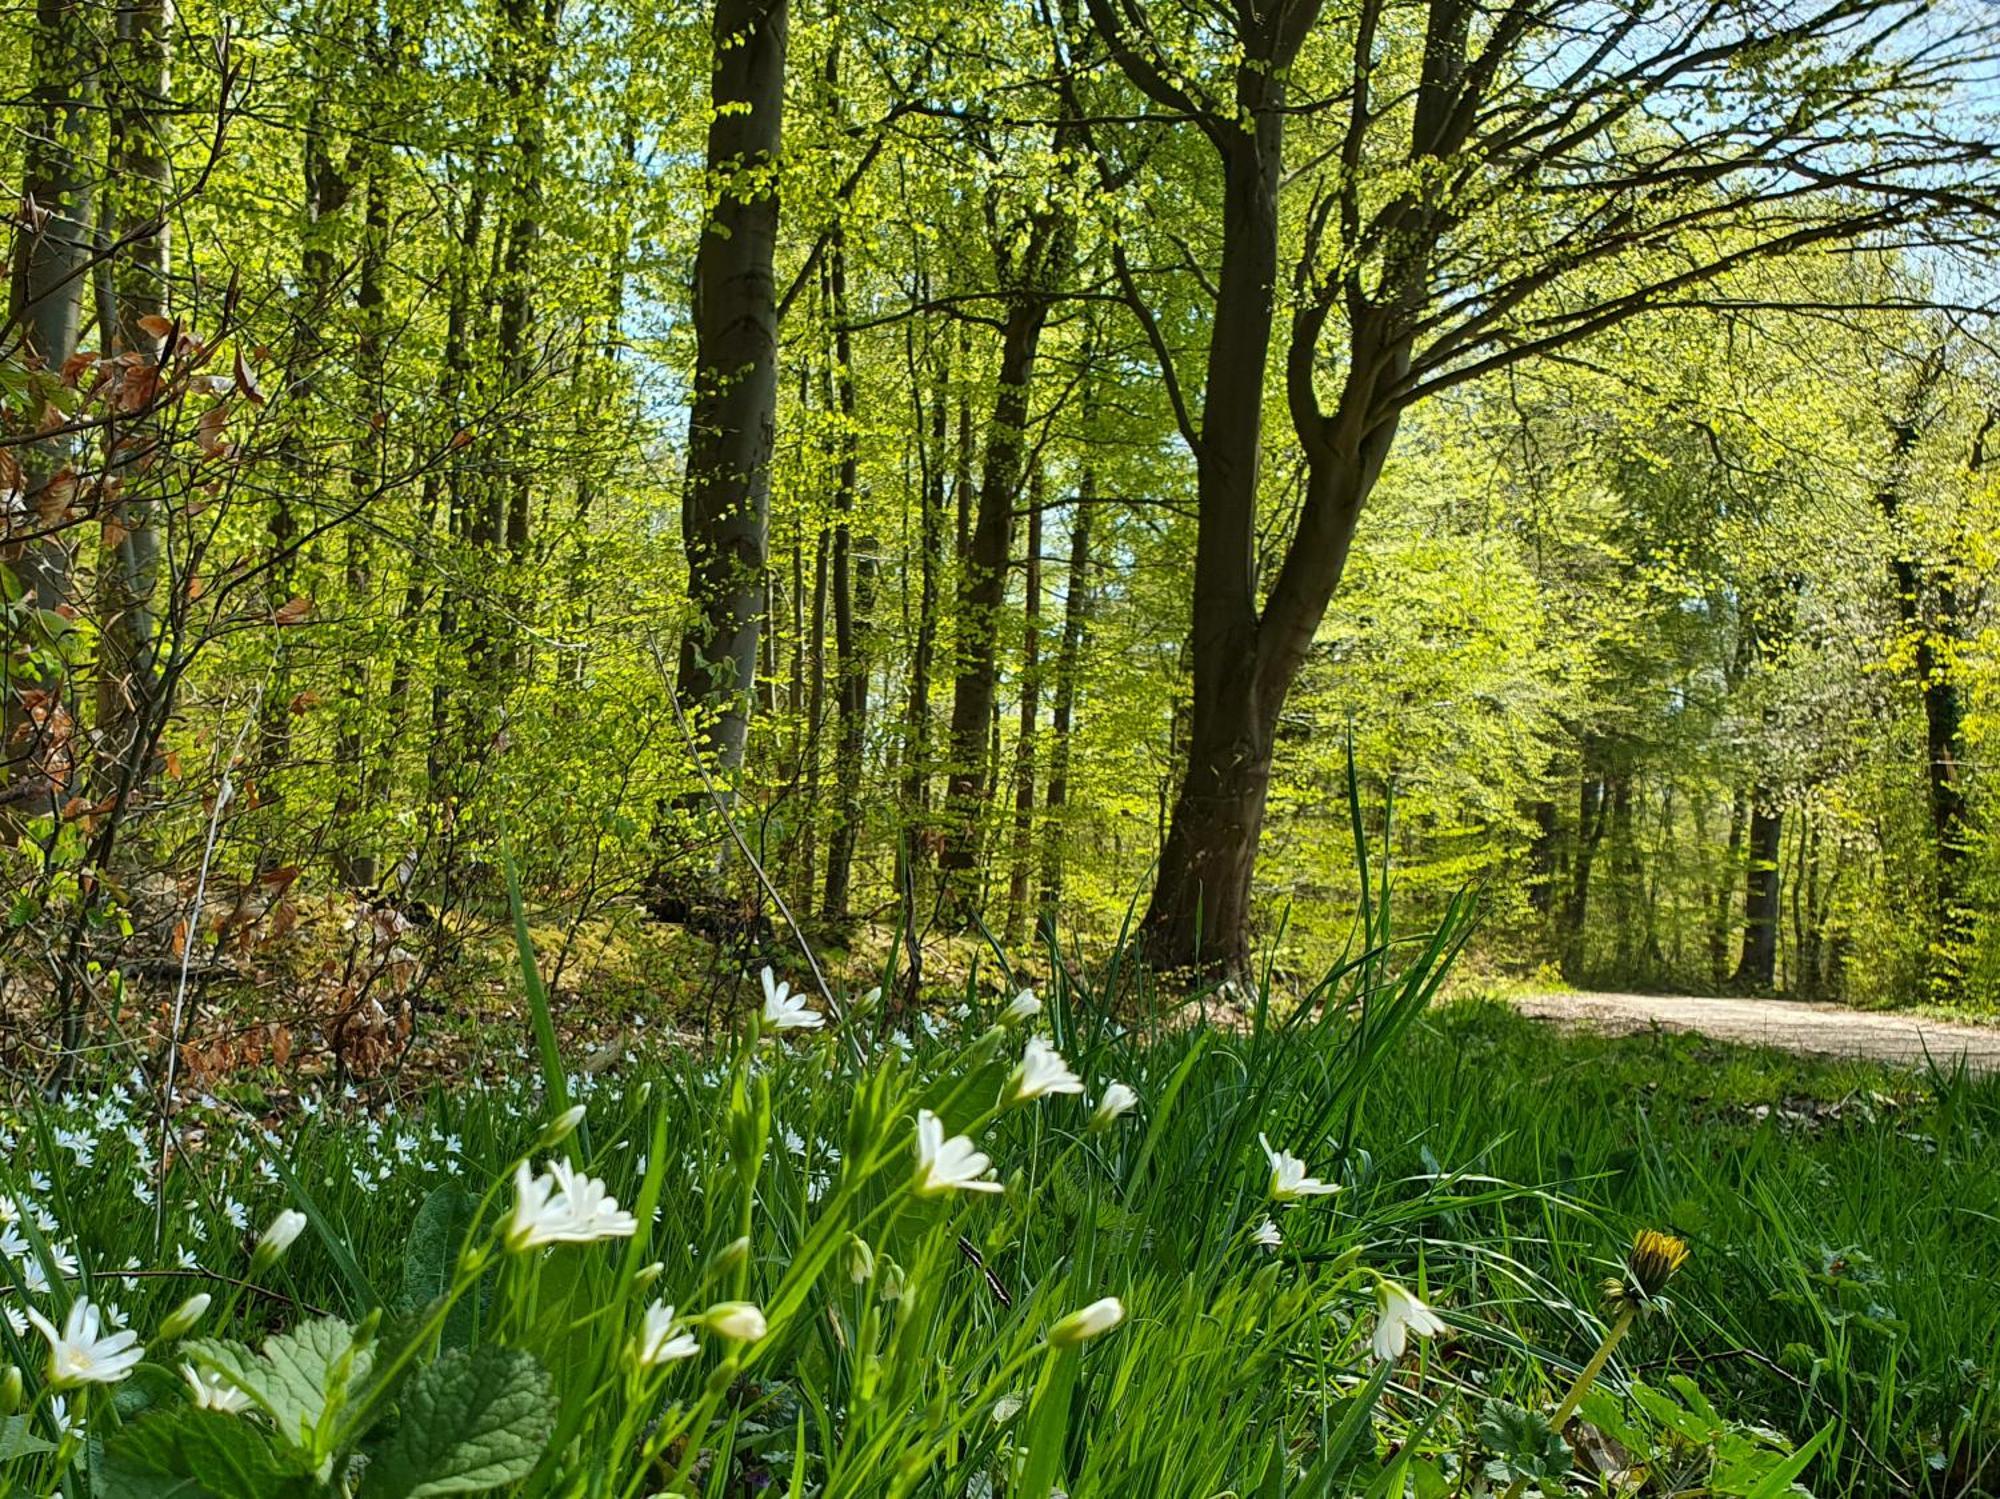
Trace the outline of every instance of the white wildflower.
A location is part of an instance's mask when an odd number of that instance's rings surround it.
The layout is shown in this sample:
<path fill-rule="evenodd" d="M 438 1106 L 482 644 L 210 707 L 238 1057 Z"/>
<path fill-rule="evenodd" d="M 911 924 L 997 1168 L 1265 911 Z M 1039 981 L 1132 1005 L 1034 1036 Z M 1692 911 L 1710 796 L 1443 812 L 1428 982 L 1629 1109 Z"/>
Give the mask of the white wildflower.
<path fill-rule="evenodd" d="M 92 1383 L 115 1383 L 126 1378 L 145 1356 L 135 1333 L 123 1330 L 106 1334 L 101 1310 L 83 1296 L 73 1301 L 61 1331 L 32 1306 L 25 1311 L 28 1319 L 49 1343 L 48 1379 L 51 1386 L 60 1390 Z"/>
<path fill-rule="evenodd" d="M 1082 1094 L 1084 1085 L 1055 1048 L 1038 1035 L 1028 1038 L 1021 1061 L 1011 1073 L 1003 1100 L 1009 1104 L 1031 1101 L 1053 1094 Z"/>
<path fill-rule="evenodd" d="M 1340 1190 L 1338 1185 L 1320 1180 L 1307 1174 L 1304 1161 L 1284 1151 L 1273 1149 L 1265 1136 L 1260 1134 L 1259 1139 L 1270 1163 L 1269 1197 L 1274 1201 L 1290 1201 L 1313 1196 L 1331 1195 Z"/>
<path fill-rule="evenodd" d="M 767 966 L 762 970 L 761 979 L 765 996 L 762 1017 L 765 1026 L 775 1031 L 802 1029 L 820 1029 L 824 1024 L 824 1017 L 809 1006 L 803 994 L 792 994 L 788 984 L 777 981 L 771 969 Z"/>
<path fill-rule="evenodd" d="M 1433 1337 L 1444 1331 L 1446 1325 L 1429 1306 L 1403 1287 L 1385 1278 L 1377 1281 L 1378 1318 L 1372 1339 L 1372 1348 L 1376 1358 L 1385 1362 L 1394 1362 L 1404 1354 L 1409 1333 L 1414 1333 L 1421 1338 Z"/>
<path fill-rule="evenodd" d="M 922 1197 L 936 1196 L 954 1189 L 998 1193 L 1004 1190 L 1002 1184 L 991 1179 L 991 1163 L 989 1157 L 975 1147 L 970 1139 L 962 1135 L 945 1138 L 941 1120 L 929 1110 L 920 1110 L 917 1119 L 917 1148 L 918 1166 L 914 1191 Z"/>
<path fill-rule="evenodd" d="M 517 1166 L 515 1176 L 516 1200 L 505 1229 L 505 1247 L 514 1252 L 554 1243 L 587 1243 L 609 1238 L 633 1236 L 638 1226 L 632 1215 L 620 1208 L 602 1180 L 578 1173 L 569 1161 L 551 1161 L 546 1171 L 534 1175 L 525 1161 Z"/>
<path fill-rule="evenodd" d="M 198 1408 L 229 1414 L 237 1414 L 249 1408 L 253 1404 L 250 1396 L 211 1370 L 198 1370 L 192 1365 L 183 1363 L 180 1369 L 191 1390 L 194 1403 Z"/>
<path fill-rule="evenodd" d="M 692 1334 L 678 1327 L 674 1307 L 655 1300 L 646 1310 L 634 1347 L 634 1355 L 640 1366 L 651 1368 L 695 1356 L 699 1351 L 699 1343 Z"/>
<path fill-rule="evenodd" d="M 1125 1083 L 1115 1081 L 1107 1085 L 1088 1123 L 1088 1128 L 1094 1132 L 1101 1132 L 1109 1129 L 1119 1119 L 1138 1105 L 1140 1096 Z"/>

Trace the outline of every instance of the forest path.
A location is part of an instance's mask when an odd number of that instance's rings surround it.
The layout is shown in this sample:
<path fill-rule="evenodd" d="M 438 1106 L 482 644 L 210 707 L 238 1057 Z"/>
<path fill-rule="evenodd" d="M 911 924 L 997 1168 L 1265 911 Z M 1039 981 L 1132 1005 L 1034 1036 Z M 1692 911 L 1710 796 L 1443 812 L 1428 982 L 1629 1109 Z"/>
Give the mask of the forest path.
<path fill-rule="evenodd" d="M 1865 1059 L 1892 1064 L 1922 1066 L 1929 1061 L 1947 1069 L 1962 1059 L 1970 1072 L 2000 1074 L 2000 1027 L 1945 1021 L 1903 1013 L 1864 1011 L 1835 1005 L 1778 1000 L 1576 992 L 1518 994 L 1509 1001 L 1524 1014 L 1559 1024 L 1619 1034 L 1647 1031 L 1656 1025 L 1667 1030 L 1699 1033 L 1714 1040 L 1772 1047 L 1807 1055 Z"/>

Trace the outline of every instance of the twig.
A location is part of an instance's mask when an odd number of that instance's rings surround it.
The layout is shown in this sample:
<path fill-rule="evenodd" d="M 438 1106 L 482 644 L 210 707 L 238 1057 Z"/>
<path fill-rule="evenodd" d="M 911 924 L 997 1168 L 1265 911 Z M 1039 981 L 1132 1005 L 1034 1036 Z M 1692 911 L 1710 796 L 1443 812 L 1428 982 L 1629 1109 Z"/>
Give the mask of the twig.
<path fill-rule="evenodd" d="M 708 796 L 737 849 L 791 930 L 814 978 L 818 991 L 834 1014 L 858 1064 L 865 1065 L 867 1057 L 845 1006 L 835 999 L 807 936 L 775 885 L 749 847 L 707 767 L 693 735 L 677 693 L 669 685 L 667 697 L 693 763 Z M 649 638 L 649 649 L 663 681 L 666 675 L 656 638 Z"/>
<path fill-rule="evenodd" d="M 208 825 L 196 887 L 182 938 L 182 958 L 170 1022 L 167 1060 L 160 1101 L 160 1126 L 155 1205 L 155 1253 L 164 1241 L 165 1184 L 173 1099 L 189 975 L 209 875 L 222 818 L 233 793 L 232 771 L 251 725 L 258 721 L 262 698 L 269 679 L 268 670 L 264 681 L 259 682 L 235 740 L 223 763 L 221 777 Z"/>

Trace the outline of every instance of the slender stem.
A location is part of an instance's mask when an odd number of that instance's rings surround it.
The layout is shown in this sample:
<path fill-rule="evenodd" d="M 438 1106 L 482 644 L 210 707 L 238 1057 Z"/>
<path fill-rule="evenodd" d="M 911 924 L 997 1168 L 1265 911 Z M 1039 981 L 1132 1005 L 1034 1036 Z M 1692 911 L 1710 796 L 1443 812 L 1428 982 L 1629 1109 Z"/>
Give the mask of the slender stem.
<path fill-rule="evenodd" d="M 1629 1331 L 1637 1315 L 1637 1307 L 1627 1306 L 1618 1316 L 1589 1362 L 1583 1368 L 1570 1390 L 1551 1417 L 1552 1426 L 1560 1432 L 1601 1372 L 1613 1352 Z"/>

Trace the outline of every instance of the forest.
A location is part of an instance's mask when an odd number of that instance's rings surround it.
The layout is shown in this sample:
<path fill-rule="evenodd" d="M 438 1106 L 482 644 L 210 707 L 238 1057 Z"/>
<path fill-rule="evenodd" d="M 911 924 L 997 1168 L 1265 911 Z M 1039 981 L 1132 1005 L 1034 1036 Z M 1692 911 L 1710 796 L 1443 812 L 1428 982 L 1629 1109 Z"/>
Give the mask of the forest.
<path fill-rule="evenodd" d="M 1980 1083 L 1733 1060 L 1667 1153 L 1607 1095 L 1565 1103 L 1577 1131 L 1641 1129 L 1626 1155 L 1504 1154 L 1523 1122 L 1461 1113 L 1414 1057 L 1490 1052 L 1523 1077 L 1599 1051 L 1439 992 L 1595 991 L 1813 1001 L 1976 1022 L 2000 1010 L 2000 588 L 2000 13 L 1984 0 L 961 0 L 0 0 L 0 199 L 8 211 L 0 411 L 0 1139 L 0 1253 L 36 1302 L 0 1332 L 0 1494 L 634 1494 L 1015 1495 L 1633 1492 L 1981 1494 L 1997 1472 L 1991 1298 L 1957 1286 L 1947 1191 L 1979 1219 Z M 244 1342 L 190 1340 L 187 1387 L 90 1405 L 64 1357 L 123 1358 L 96 1319 L 126 1253 L 128 1302 L 166 1311 L 204 1274 Z M 1704 1177 L 1729 1130 L 1853 1128 L 1885 1130 L 1864 1169 L 1914 1216 L 1824 1229 L 1876 1189 L 1773 1150 L 1796 1195 Z M 1765 1350 L 1717 1400 L 1622 1365 L 1690 1248 L 1709 1317 L 1651 1367 L 1707 1381 L 1719 1340 Z M 1017 1446 L 868 1363 L 872 1339 L 1022 1390 Z M 709 1313 L 654 1302 L 632 1348 L 570 1306 L 641 1307 L 648 1234 L 695 1249 Z M 1716 1321 L 1752 1221 L 1819 1321 Z M 1195 1288 L 1271 1339 L 1239 1366 L 1224 1336 L 1143 1375 Z M 1505 1411 L 1399 1361 L 1410 1338 L 1491 1352 Z M 1207 1420 L 1152 1448 L 1089 1438 L 1117 1391 Z M 305 1397 L 246 1342 L 325 1307 L 313 1377 Z M 1644 1217 L 1599 1324 L 1572 1283 L 1604 1227 Z M 1180 1242 L 1173 1183 L 1242 1170 L 1271 1217 L 1218 1200 Z M 1921 1315 L 1848 1290 L 1899 1246 Z M 136 1271 L 211 1232 L 250 1267 Z M 1071 1133 L 1045 1138 L 1022 1106 L 1089 1082 Z M 1539 1223 L 1541 1196 L 1600 1213 L 1574 1240 Z M 412 1433 L 493 1416 L 449 1457 Z M 1901 1157 L 1933 1109 L 1937 1175 Z M 691 1141 L 686 1192 L 665 1165 L 668 1120 Z M 846 1322 L 838 1266 L 880 1301 Z M 627 1238 L 614 1266 L 558 1247 Z M 1026 1331 L 1075 1282 L 1073 1319 Z M 1660 1060 L 1670 1099 L 1704 1061 Z M 907 1201 L 881 1186 L 915 1141 Z M 516 1165 L 514 1215 L 482 1240 Z"/>
<path fill-rule="evenodd" d="M 622 922 L 638 910 L 726 929 L 769 901 L 717 819 L 716 792 L 788 910 L 836 943 L 855 925 L 1105 940 L 1130 920 L 1162 965 L 1237 968 L 1275 941 L 1295 964 L 1338 945 L 1352 896 L 1346 755 L 1416 904 L 1480 886 L 1494 963 L 1577 982 L 1991 1007 L 2000 981 L 2000 864 L 1976 769 L 1996 708 L 1989 574 L 2000 517 L 1985 459 L 2000 392 L 1982 313 L 1993 178 L 1985 15 L 1904 4 L 1610 8 L 1586 50 L 1563 5 L 1366 5 L 1355 18 L 1247 11 L 1210 37 L 1205 6 L 725 7 L 716 14 L 400 5 L 268 9 L 43 4 L 7 18 L 20 80 L 0 161 L 18 184 L 6 360 L 8 967 L 80 1013 L 102 1011 L 103 933 L 163 920 L 200 866 L 260 907 L 362 899 L 491 913 L 510 856 L 535 898 Z"/>

